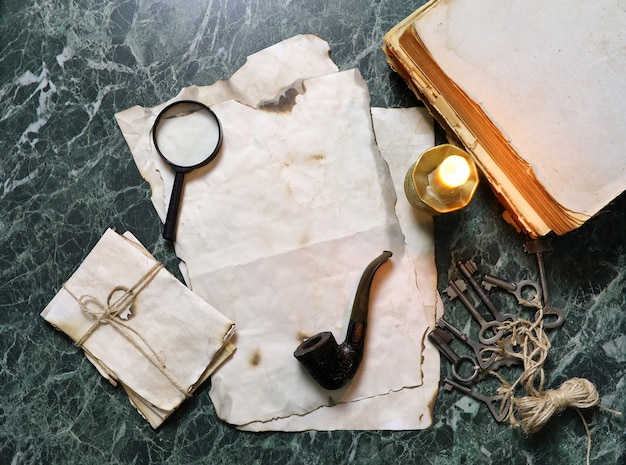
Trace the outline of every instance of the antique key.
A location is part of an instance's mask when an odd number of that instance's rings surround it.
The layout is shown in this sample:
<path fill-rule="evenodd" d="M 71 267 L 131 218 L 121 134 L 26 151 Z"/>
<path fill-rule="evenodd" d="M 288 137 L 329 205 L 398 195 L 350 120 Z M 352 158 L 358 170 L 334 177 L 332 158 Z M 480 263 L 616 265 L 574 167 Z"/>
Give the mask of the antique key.
<path fill-rule="evenodd" d="M 519 304 L 530 307 L 541 307 L 542 297 L 542 291 L 539 285 L 535 281 L 529 280 L 524 280 L 517 282 L 508 281 L 490 274 L 485 274 L 481 283 L 488 292 L 494 285 L 512 294 L 516 297 Z M 534 295 L 532 300 L 525 299 L 522 290 L 529 287 L 534 289 Z"/>
<path fill-rule="evenodd" d="M 449 391 L 455 389 L 473 398 L 482 402 L 486 405 L 496 421 L 501 422 L 506 419 L 509 413 L 511 404 L 509 399 L 502 405 L 502 396 L 486 396 L 468 387 L 446 378 L 444 381 L 444 390 Z M 495 406 L 500 402 L 500 407 Z"/>
<path fill-rule="evenodd" d="M 449 361 L 452 367 L 452 373 L 455 378 L 462 382 L 469 383 L 477 378 L 479 371 L 479 366 L 476 359 L 468 355 L 458 355 L 449 344 L 453 337 L 445 331 L 439 328 L 436 328 L 428 334 L 428 338 Z M 469 363 L 472 368 L 472 372 L 467 376 L 463 376 L 460 372 L 460 367 L 464 362 Z"/>
<path fill-rule="evenodd" d="M 478 323 L 480 327 L 478 337 L 480 342 L 487 345 L 492 344 L 501 339 L 504 333 L 504 330 L 499 328 L 501 324 L 499 320 L 486 321 L 481 314 L 475 307 L 464 293 L 466 289 L 465 283 L 461 280 L 450 281 L 449 286 L 445 291 L 451 299 L 458 297 Z M 486 332 L 490 330 L 494 332 L 494 336 L 490 337 L 486 337 Z"/>
<path fill-rule="evenodd" d="M 470 260 L 463 262 L 459 260 L 457 263 L 458 268 L 477 294 L 486 307 L 498 322 L 513 321 L 518 318 L 512 314 L 501 314 L 489 298 L 473 276 L 473 274 L 477 271 L 477 267 L 474 261 Z"/>
<path fill-rule="evenodd" d="M 437 327 L 448 331 L 467 345 L 474 351 L 478 366 L 483 369 L 489 369 L 496 357 L 496 355 L 493 351 L 487 359 L 483 358 L 483 350 L 489 347 L 473 340 L 459 330 L 441 317 L 436 323 Z"/>
<path fill-rule="evenodd" d="M 524 249 L 526 253 L 536 255 L 543 297 L 543 312 L 544 316 L 549 316 L 548 320 L 544 320 L 544 328 L 548 329 L 552 329 L 560 326 L 564 323 L 565 319 L 564 313 L 561 309 L 551 306 L 548 291 L 547 276 L 543 259 L 543 253 L 548 252 L 552 250 L 551 246 L 547 243 L 538 239 L 534 240 L 528 241 L 524 244 Z M 535 319 L 539 316 L 539 312 L 536 313 Z"/>

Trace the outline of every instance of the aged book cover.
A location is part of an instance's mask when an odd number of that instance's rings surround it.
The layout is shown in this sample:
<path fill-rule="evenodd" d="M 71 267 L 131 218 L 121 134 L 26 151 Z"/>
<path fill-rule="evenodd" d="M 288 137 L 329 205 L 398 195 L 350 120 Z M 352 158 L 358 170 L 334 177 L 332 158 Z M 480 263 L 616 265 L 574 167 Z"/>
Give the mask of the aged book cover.
<path fill-rule="evenodd" d="M 462 144 L 475 159 L 482 172 L 516 224 L 530 236 L 542 236 L 552 232 L 563 234 L 576 228 L 595 215 L 626 188 L 626 158 L 623 153 L 626 141 L 626 76 L 623 72 L 626 64 L 626 6 L 618 0 L 598 0 L 594 2 L 487 0 L 432 0 L 387 33 L 384 38 L 384 50 L 393 69 L 400 74 L 452 137 Z"/>

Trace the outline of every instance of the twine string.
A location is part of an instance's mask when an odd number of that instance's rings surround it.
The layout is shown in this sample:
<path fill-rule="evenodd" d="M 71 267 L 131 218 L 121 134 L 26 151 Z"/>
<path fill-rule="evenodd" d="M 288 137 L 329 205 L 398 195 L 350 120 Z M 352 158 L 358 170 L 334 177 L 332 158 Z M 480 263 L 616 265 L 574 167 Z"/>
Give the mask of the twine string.
<path fill-rule="evenodd" d="M 553 415 L 560 413 L 569 407 L 578 408 L 591 408 L 599 403 L 599 395 L 597 389 L 589 380 L 582 378 L 572 378 L 567 380 L 557 389 L 551 389 L 522 397 L 513 399 L 513 404 L 517 420 L 524 431 L 529 434 L 533 434 L 541 429 Z"/>
<path fill-rule="evenodd" d="M 188 391 L 176 381 L 167 369 L 166 362 L 142 335 L 136 330 L 127 324 L 123 319 L 119 318 L 122 313 L 133 306 L 136 298 L 153 280 L 164 266 L 159 261 L 129 289 L 123 286 L 115 286 L 108 296 L 106 304 L 102 303 L 99 299 L 88 294 L 77 296 L 69 289 L 67 283 L 62 286 L 78 304 L 83 312 L 91 316 L 95 321 L 75 344 L 83 349 L 84 344 L 101 325 L 108 325 L 116 330 L 159 370 L 164 377 L 182 394 L 186 397 L 190 397 Z M 115 294 L 121 294 L 117 299 Z"/>
<path fill-rule="evenodd" d="M 497 391 L 502 397 L 502 406 L 509 402 L 511 407 L 508 413 L 508 420 L 513 427 L 520 427 L 527 434 L 532 434 L 541 430 L 551 417 L 571 407 L 575 408 L 584 425 L 587 436 L 587 464 L 590 464 L 591 434 L 586 421 L 580 410 L 596 406 L 620 416 L 621 412 L 608 409 L 599 404 L 599 395 L 595 385 L 585 378 L 572 378 L 563 382 L 559 388 L 544 390 L 545 374 L 543 367 L 551 345 L 543 326 L 543 309 L 540 309 L 535 321 L 520 319 L 504 322 L 500 328 L 506 332 L 510 344 L 502 343 L 496 346 L 484 348 L 484 352 L 496 352 L 496 359 L 520 359 L 523 365 L 523 372 L 512 384 L 495 371 L 488 372 L 499 380 L 501 384 Z M 516 398 L 516 392 L 521 387 L 527 395 Z M 520 352 L 516 351 L 514 347 L 520 347 Z"/>

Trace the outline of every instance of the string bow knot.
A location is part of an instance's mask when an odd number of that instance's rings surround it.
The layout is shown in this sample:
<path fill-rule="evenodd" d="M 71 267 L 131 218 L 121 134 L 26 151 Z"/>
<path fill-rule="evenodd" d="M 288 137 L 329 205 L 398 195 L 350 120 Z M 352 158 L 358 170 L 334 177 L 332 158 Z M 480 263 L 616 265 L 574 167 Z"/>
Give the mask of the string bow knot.
<path fill-rule="evenodd" d="M 96 297 L 86 294 L 79 297 L 74 294 L 64 285 L 65 290 L 76 300 L 82 311 L 94 318 L 95 322 L 75 344 L 82 348 L 86 342 L 99 327 L 104 324 L 110 325 L 130 342 L 140 353 L 146 357 L 177 390 L 188 398 L 190 393 L 176 381 L 167 369 L 166 362 L 140 333 L 126 323 L 132 314 L 136 297 L 149 285 L 163 267 L 159 261 L 129 289 L 123 286 L 115 286 L 108 296 L 106 304 Z"/>

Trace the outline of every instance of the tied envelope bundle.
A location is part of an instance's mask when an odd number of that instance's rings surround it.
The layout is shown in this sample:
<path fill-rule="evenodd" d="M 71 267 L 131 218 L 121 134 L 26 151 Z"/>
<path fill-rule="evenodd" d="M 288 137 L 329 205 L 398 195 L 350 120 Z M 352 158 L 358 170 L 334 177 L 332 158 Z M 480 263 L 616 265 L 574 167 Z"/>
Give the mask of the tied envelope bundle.
<path fill-rule="evenodd" d="M 123 236 L 109 229 L 62 288 L 43 311 L 41 316 L 71 338 L 103 376 L 115 385 L 119 383 L 127 393 L 131 402 L 155 429 L 186 399 L 190 396 L 235 349 L 230 340 L 234 332 L 234 324 L 206 302 L 201 299 L 162 267 L 132 235 L 127 233 Z"/>
<path fill-rule="evenodd" d="M 329 56 L 328 44 L 316 36 L 297 36 L 253 55 L 231 79 L 208 86 L 184 88 L 177 97 L 154 108 L 133 107 L 115 115 L 142 176 L 151 184 L 153 206 L 164 220 L 175 175 L 151 144 L 151 129 L 159 112 L 173 100 L 195 100 L 211 107 L 223 126 L 223 144 L 215 161 L 186 175 L 174 246 L 191 289 L 237 324 L 237 352 L 212 377 L 211 398 L 221 419 L 246 430 L 365 429 L 415 429 L 430 426 L 439 373 L 439 357 L 423 337 L 434 323 L 437 299 L 431 219 L 411 210 L 401 193 L 405 169 L 426 148 L 432 145 L 432 123 L 423 112 L 370 109 L 368 88 L 356 69 L 339 72 Z M 344 336 L 354 292 L 364 267 L 384 250 L 392 250 L 393 258 L 378 271 L 371 290 L 368 332 L 363 361 L 352 383 L 338 391 L 327 391 L 318 386 L 293 356 L 294 349 L 305 339 L 323 330 L 330 330 L 340 342 Z M 372 114 L 378 131 L 374 137 Z"/>

